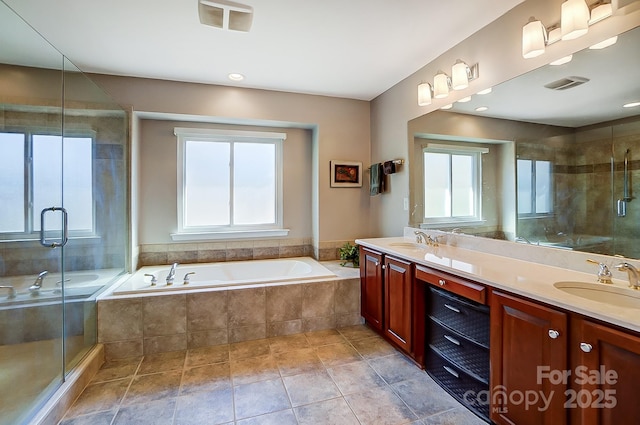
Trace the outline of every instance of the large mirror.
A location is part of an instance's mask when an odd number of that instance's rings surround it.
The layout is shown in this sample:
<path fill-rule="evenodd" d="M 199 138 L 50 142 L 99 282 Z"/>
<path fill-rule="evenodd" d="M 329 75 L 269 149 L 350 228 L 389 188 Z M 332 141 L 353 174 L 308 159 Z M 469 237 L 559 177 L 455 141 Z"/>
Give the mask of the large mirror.
<path fill-rule="evenodd" d="M 455 103 L 451 109 L 432 112 L 409 122 L 410 146 L 410 225 L 414 227 L 433 228 L 546 246 L 640 259 L 640 244 L 635 243 L 640 236 L 640 106 L 622 107 L 640 100 L 640 85 L 638 81 L 640 27 L 618 36 L 616 43 L 600 49 L 586 49 L 573 55 L 569 62 L 558 65 L 547 65 L 497 86 L 487 95 L 474 95 L 468 103 Z"/>

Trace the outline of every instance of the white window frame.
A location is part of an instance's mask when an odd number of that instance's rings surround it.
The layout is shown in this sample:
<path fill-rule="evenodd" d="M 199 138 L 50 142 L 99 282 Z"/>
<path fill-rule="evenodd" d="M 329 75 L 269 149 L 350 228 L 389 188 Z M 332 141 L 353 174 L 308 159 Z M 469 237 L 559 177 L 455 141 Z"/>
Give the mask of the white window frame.
<path fill-rule="evenodd" d="M 191 128 L 175 127 L 174 132 L 177 138 L 177 169 L 177 231 L 171 234 L 172 240 L 177 241 L 256 238 L 265 237 L 282 237 L 288 235 L 289 229 L 283 228 L 283 210 L 284 206 L 283 193 L 283 143 L 286 138 L 286 133 Z M 269 143 L 274 145 L 276 149 L 275 160 L 276 192 L 275 223 L 261 225 L 185 226 L 185 170 L 185 150 L 187 141 L 201 141 L 233 143 L 238 142 L 261 143 Z"/>
<path fill-rule="evenodd" d="M 531 163 L 531 170 L 532 175 L 531 180 L 531 189 L 530 187 L 531 198 L 530 202 L 532 208 L 531 212 L 522 213 L 519 210 L 516 215 L 520 218 L 539 218 L 550 217 L 554 215 L 554 184 L 553 173 L 554 165 L 552 161 L 545 159 L 541 159 L 539 160 L 531 158 L 517 158 L 516 165 L 517 166 L 517 161 L 527 161 Z M 537 197 L 536 182 L 537 178 L 536 163 L 538 162 L 548 162 L 550 165 L 550 173 L 549 178 L 550 184 L 549 191 L 547 194 L 548 198 L 547 200 L 550 207 L 548 212 L 542 212 L 540 213 L 536 212 L 537 208 Z M 516 193 L 519 198 L 521 193 Z M 517 174 L 517 169 L 516 170 L 516 176 Z"/>
<path fill-rule="evenodd" d="M 475 214 L 471 216 L 429 217 L 425 217 L 425 206 L 422 212 L 423 218 L 423 225 L 431 228 L 446 227 L 450 225 L 465 225 L 470 226 L 482 223 L 482 159 L 481 155 L 489 152 L 489 148 L 479 147 L 472 147 L 453 145 L 428 143 L 422 150 L 422 161 L 423 173 L 421 179 L 425 180 L 424 171 L 424 157 L 425 153 L 441 153 L 450 155 L 466 155 L 471 156 L 474 160 L 473 184 L 474 188 L 474 210 Z M 429 201 L 424 198 L 424 206 Z"/>
<path fill-rule="evenodd" d="M 92 174 L 95 174 L 95 165 L 94 158 L 96 146 L 96 132 L 83 130 L 77 131 L 65 131 L 65 135 L 61 136 L 57 131 L 41 130 L 37 129 L 19 130 L 5 130 L 1 133 L 21 134 L 24 138 L 25 148 L 24 170 L 25 181 L 24 212 L 25 232 L 0 232 L 0 242 L 25 241 L 38 240 L 40 237 L 40 231 L 35 230 L 35 222 L 40 220 L 40 216 L 41 212 L 33 209 L 34 178 L 33 173 L 33 142 L 34 136 L 53 136 L 65 138 L 84 138 L 91 139 L 91 150 Z M 97 237 L 97 229 L 95 195 L 95 181 L 92 175 L 92 197 L 91 201 L 92 217 L 91 229 L 87 230 L 69 230 L 68 235 L 70 239 Z M 63 205 L 50 205 L 53 206 L 65 206 Z M 60 203 L 64 202 L 61 198 Z"/>

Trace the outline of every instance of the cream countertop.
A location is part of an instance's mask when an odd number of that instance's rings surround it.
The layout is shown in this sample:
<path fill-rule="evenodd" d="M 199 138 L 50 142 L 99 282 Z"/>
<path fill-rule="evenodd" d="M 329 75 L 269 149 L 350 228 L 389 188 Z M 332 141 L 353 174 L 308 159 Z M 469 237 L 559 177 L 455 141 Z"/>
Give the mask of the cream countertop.
<path fill-rule="evenodd" d="M 570 294 L 554 287 L 553 283 L 561 281 L 597 282 L 596 269 L 591 274 L 507 257 L 464 248 L 441 244 L 437 247 L 424 245 L 424 249 L 394 245 L 399 243 L 416 242 L 413 238 L 393 237 L 386 238 L 357 239 L 356 243 L 362 246 L 378 250 L 409 261 L 466 278 L 499 289 L 526 297 L 616 325 L 640 333 L 640 309 L 627 308 L 594 301 Z M 628 289 L 628 281 L 614 277 L 614 286 Z"/>

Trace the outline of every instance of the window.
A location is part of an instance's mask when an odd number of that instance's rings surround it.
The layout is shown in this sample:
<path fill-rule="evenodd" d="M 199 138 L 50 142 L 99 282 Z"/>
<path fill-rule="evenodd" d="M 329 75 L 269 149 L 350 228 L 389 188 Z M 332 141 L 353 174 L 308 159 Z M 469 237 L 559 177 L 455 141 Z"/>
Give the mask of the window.
<path fill-rule="evenodd" d="M 93 172 L 92 160 L 93 139 L 89 137 L 62 137 L 54 135 L 23 133 L 0 133 L 0 149 L 3 153 L 4 165 L 0 169 L 0 201 L 3 205 L 12 207 L 0 209 L 0 238 L 7 239 L 35 238 L 40 229 L 40 213 L 44 208 L 64 206 L 68 213 L 68 228 L 70 236 L 77 236 L 94 234 Z M 50 214 L 45 225 L 46 231 L 61 230 L 61 220 L 52 219 L 56 214 Z"/>
<path fill-rule="evenodd" d="M 252 237 L 264 235 L 281 236 L 288 234 L 286 229 L 282 229 L 282 145 L 286 135 L 282 133 L 275 133 L 176 128 L 175 133 L 178 139 L 178 232 L 171 237 L 175 240 L 229 238 L 238 237 Z"/>
<path fill-rule="evenodd" d="M 424 207 L 424 223 L 448 223 L 473 222 L 481 220 L 481 154 L 489 151 L 485 148 L 478 148 L 429 144 L 423 151 Z"/>
<path fill-rule="evenodd" d="M 553 167 L 550 161 L 526 159 L 517 159 L 517 193 L 518 199 L 517 203 L 519 216 L 533 216 L 548 215 L 553 212 L 552 191 L 552 177 Z"/>

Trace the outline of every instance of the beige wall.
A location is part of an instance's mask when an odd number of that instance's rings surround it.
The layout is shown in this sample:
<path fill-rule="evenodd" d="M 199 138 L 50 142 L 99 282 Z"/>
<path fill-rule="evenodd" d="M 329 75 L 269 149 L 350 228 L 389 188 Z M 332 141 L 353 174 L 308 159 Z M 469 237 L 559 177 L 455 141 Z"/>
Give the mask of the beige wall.
<path fill-rule="evenodd" d="M 371 108 L 371 161 L 377 162 L 390 157 L 409 158 L 408 144 L 413 142 L 413 138 L 407 131 L 407 121 L 435 110 L 447 104 L 517 76 L 559 58 L 587 47 L 596 42 L 640 25 L 640 11 L 618 16 L 614 16 L 591 27 L 588 34 L 575 40 L 556 43 L 548 47 L 545 54 L 533 59 L 523 60 L 521 53 L 521 39 L 522 27 L 532 15 L 549 26 L 559 22 L 562 0 L 527 0 L 399 83 L 372 101 Z M 403 198 L 409 196 L 409 171 L 395 175 L 388 194 L 371 199 L 371 210 L 372 236 L 399 236 L 409 221 L 409 211 L 403 210 Z M 480 77 L 464 90 L 453 92 L 445 99 L 435 99 L 431 105 L 423 107 L 417 106 L 417 84 L 431 80 L 438 70 L 450 68 L 458 58 L 470 64 L 479 63 Z M 405 169 L 412 167 L 410 161 Z"/>
<path fill-rule="evenodd" d="M 120 104 L 129 106 L 142 117 L 151 116 L 168 120 L 176 120 L 205 123 L 252 125 L 266 127 L 302 128 L 311 130 L 311 163 L 308 167 L 311 183 L 310 193 L 304 195 L 311 197 L 311 211 L 303 210 L 303 214 L 310 214 L 312 218 L 311 230 L 315 249 L 333 241 L 350 240 L 370 234 L 369 209 L 369 198 L 366 182 L 362 188 L 355 189 L 329 188 L 329 161 L 333 159 L 361 161 L 368 168 L 370 160 L 370 102 L 338 98 L 218 86 L 94 74 L 90 77 L 100 85 Z M 168 216 L 165 215 L 163 224 L 157 221 L 151 226 L 142 222 L 152 218 L 146 213 L 160 200 L 151 200 L 151 204 L 140 206 L 140 213 L 134 223 L 139 225 L 141 245 L 148 240 L 166 239 Z M 173 167 L 160 181 L 140 180 L 140 189 L 157 191 L 160 186 L 175 190 Z M 138 160 L 141 169 L 147 168 L 149 159 L 142 150 Z M 175 208 L 174 203 L 167 205 L 163 202 L 158 208 Z M 142 129 L 139 142 L 142 146 L 146 143 Z M 162 161 L 170 160 L 163 156 Z"/>

